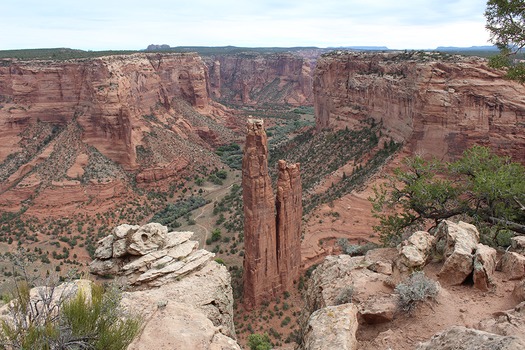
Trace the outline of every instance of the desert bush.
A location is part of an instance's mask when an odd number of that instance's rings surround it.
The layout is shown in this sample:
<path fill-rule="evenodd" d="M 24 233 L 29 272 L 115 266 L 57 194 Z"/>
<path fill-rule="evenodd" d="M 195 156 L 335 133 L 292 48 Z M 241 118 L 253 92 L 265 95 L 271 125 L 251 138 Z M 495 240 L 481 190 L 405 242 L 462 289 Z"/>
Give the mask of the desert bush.
<path fill-rule="evenodd" d="M 350 286 L 343 289 L 334 300 L 334 304 L 337 305 L 345 304 L 347 303 L 351 303 L 352 301 L 353 294 L 354 290 L 352 286 Z"/>
<path fill-rule="evenodd" d="M 471 218 L 470 222 L 479 228 L 484 225 L 499 230 L 505 229 L 525 233 L 525 217 L 521 203 L 525 202 L 525 168 L 521 163 L 513 162 L 510 158 L 496 155 L 489 147 L 474 146 L 465 151 L 462 156 L 453 162 L 447 162 L 437 159 L 426 159 L 419 155 L 404 160 L 405 166 L 394 170 L 394 175 L 388 178 L 387 182 L 374 189 L 374 196 L 369 198 L 373 205 L 373 214 L 379 221 L 379 225 L 372 227 L 378 233 L 383 244 L 394 246 L 404 239 L 407 234 L 433 222 L 436 227 L 441 220 L 461 215 Z M 499 243 L 492 230 L 487 230 L 489 237 L 481 230 L 481 241 L 495 246 L 508 243 L 502 235 Z"/>
<path fill-rule="evenodd" d="M 141 323 L 140 317 L 132 315 L 126 315 L 120 306 L 121 292 L 115 287 L 105 288 L 101 285 L 93 284 L 89 296 L 82 290 L 77 291 L 75 295 L 64 293 L 64 288 L 60 294 L 54 286 L 42 287 L 39 292 L 40 301 L 30 297 L 30 285 L 25 279 L 16 283 L 13 293 L 13 299 L 9 307 L 8 317 L 1 321 L 0 336 L 0 343 L 3 349 L 96 349 L 125 350 L 138 333 Z"/>
<path fill-rule="evenodd" d="M 372 242 L 368 242 L 363 245 L 356 245 L 350 244 L 349 240 L 344 238 L 340 238 L 337 240 L 337 244 L 341 246 L 343 253 L 352 256 L 358 256 L 366 254 L 369 250 L 378 248 L 378 245 Z"/>
<path fill-rule="evenodd" d="M 248 338 L 248 347 L 252 350 L 270 350 L 272 347 L 270 340 L 270 339 L 267 333 L 263 334 L 250 334 Z"/>
<path fill-rule="evenodd" d="M 398 295 L 398 308 L 405 312 L 412 312 L 420 302 L 430 299 L 434 301 L 438 293 L 438 284 L 431 279 L 427 278 L 423 272 L 419 271 L 413 273 L 406 281 L 401 283 L 396 286 L 395 291 Z"/>

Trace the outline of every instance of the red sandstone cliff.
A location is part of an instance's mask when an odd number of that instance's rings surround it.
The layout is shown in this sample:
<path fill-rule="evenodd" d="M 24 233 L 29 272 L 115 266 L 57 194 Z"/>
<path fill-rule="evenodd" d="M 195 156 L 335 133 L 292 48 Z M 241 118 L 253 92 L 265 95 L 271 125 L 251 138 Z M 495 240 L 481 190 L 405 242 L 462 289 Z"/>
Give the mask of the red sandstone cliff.
<path fill-rule="evenodd" d="M 244 53 L 231 55 L 217 55 L 204 58 L 209 68 L 210 88 L 211 96 L 217 99 L 227 101 L 234 104 L 253 105 L 266 103 L 271 104 L 288 104 L 296 106 L 309 105 L 313 103 L 312 86 L 312 76 L 309 59 L 286 53 L 268 54 Z"/>
<path fill-rule="evenodd" d="M 318 128 L 351 126 L 359 120 L 370 116 L 378 121 L 382 120 L 385 127 L 395 139 L 406 141 L 410 153 L 430 154 L 440 157 L 457 155 L 474 143 L 493 146 L 502 153 L 511 154 L 522 161 L 525 147 L 525 134 L 522 129 L 525 124 L 525 86 L 505 79 L 502 72 L 488 68 L 486 60 L 473 57 L 467 58 L 455 56 L 442 59 L 438 53 L 402 53 L 372 54 L 336 52 L 320 57 L 314 76 L 314 88 L 315 108 Z"/>
<path fill-rule="evenodd" d="M 242 167 L 242 177 L 244 216 L 244 243 L 245 247 L 243 280 L 244 302 L 248 308 L 252 308 L 264 300 L 268 300 L 276 296 L 280 288 L 279 276 L 277 268 L 275 205 L 273 192 L 269 175 L 267 162 L 268 158 L 267 137 L 261 120 L 249 120 L 247 124 L 247 134 Z"/>
<path fill-rule="evenodd" d="M 40 191 L 40 196 L 66 186 L 79 194 L 74 200 L 80 203 L 85 199 L 87 191 L 81 187 L 94 183 L 103 183 L 125 180 L 127 175 L 121 169 L 137 172 L 136 182 L 149 182 L 180 175 L 186 167 L 202 165 L 207 167 L 218 166 L 219 162 L 209 149 L 219 135 L 226 143 L 232 136 L 221 117 L 225 113 L 221 106 L 209 99 L 208 92 L 207 67 L 197 54 L 135 54 L 129 55 L 62 61 L 38 61 L 0 60 L 0 205 L 11 206 L 27 198 L 42 184 L 47 189 Z"/>
<path fill-rule="evenodd" d="M 279 160 L 278 166 L 277 195 L 276 193 L 277 222 L 276 226 L 277 232 L 277 249 L 278 253 L 277 258 L 282 290 L 289 291 L 293 288 L 293 282 L 298 280 L 300 274 L 301 254 L 300 250 L 301 244 L 302 200 L 302 188 L 300 174 L 300 167 L 299 163 L 293 164 L 288 164 L 283 160 Z"/>
<path fill-rule="evenodd" d="M 274 197 L 268 170 L 268 155 L 267 138 L 262 120 L 254 120 L 250 119 L 247 124 L 247 135 L 243 161 L 242 174 L 244 217 L 244 239 L 245 245 L 243 282 L 244 296 L 244 304 L 249 310 L 264 301 L 272 299 L 283 292 L 291 290 L 294 281 L 298 279 L 301 260 L 300 250 L 301 238 L 302 204 L 302 191 L 299 164 L 288 164 L 284 161 L 279 161 L 278 169 L 277 198 Z"/>

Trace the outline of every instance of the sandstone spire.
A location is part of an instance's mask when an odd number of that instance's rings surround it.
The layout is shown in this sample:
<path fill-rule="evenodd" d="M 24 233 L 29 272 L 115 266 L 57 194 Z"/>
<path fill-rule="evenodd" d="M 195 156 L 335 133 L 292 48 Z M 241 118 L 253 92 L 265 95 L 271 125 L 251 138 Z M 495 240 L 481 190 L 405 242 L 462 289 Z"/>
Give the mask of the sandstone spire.
<path fill-rule="evenodd" d="M 263 301 L 268 300 L 293 287 L 293 281 L 299 277 L 301 224 L 302 214 L 300 170 L 299 164 L 288 164 L 284 161 L 279 161 L 279 170 L 277 198 L 274 198 L 271 182 L 268 172 L 268 156 L 267 139 L 262 120 L 250 119 L 247 124 L 247 136 L 243 160 L 243 175 L 242 179 L 244 211 L 244 234 L 245 246 L 243 287 L 244 285 L 244 303 L 247 308 L 253 308 Z"/>
<path fill-rule="evenodd" d="M 277 260 L 281 283 L 281 287 L 283 291 L 290 290 L 293 286 L 293 282 L 299 278 L 301 258 L 300 252 L 302 209 L 302 188 L 300 174 L 300 163 L 288 164 L 283 160 L 278 161 L 278 174 L 276 203 L 277 215 L 276 219 L 277 239 Z"/>
<path fill-rule="evenodd" d="M 267 157 L 268 159 L 267 139 L 262 120 L 255 120 L 249 119 L 247 125 L 247 135 L 242 167 L 242 178 L 244 213 L 244 236 L 245 246 L 243 283 L 244 291 L 244 303 L 249 309 L 255 306 L 263 300 L 273 298 L 280 289 L 277 263 L 275 205 L 271 182 L 268 172 Z"/>

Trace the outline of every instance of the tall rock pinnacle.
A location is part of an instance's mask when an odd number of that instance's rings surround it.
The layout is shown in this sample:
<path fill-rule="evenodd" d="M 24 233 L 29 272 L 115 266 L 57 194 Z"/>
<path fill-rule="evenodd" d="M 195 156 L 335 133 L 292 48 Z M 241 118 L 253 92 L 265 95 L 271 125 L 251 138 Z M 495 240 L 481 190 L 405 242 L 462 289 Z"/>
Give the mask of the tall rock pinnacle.
<path fill-rule="evenodd" d="M 278 161 L 278 174 L 276 203 L 277 215 L 276 219 L 277 237 L 278 267 L 283 291 L 290 290 L 293 286 L 293 281 L 299 279 L 301 258 L 300 252 L 301 236 L 302 204 L 302 188 L 300 174 L 300 163 L 288 164 L 283 160 Z"/>
<path fill-rule="evenodd" d="M 247 124 L 247 135 L 242 167 L 242 178 L 244 213 L 244 234 L 245 246 L 243 284 L 244 290 L 244 304 L 251 309 L 263 300 L 268 300 L 275 296 L 280 289 L 279 277 L 277 267 L 275 205 L 271 181 L 268 172 L 268 156 L 267 139 L 262 120 L 254 120 L 250 119 Z"/>
<path fill-rule="evenodd" d="M 299 278 L 301 221 L 302 214 L 301 191 L 299 164 L 287 165 L 286 161 L 279 161 L 279 175 L 277 195 L 277 200 L 274 196 L 268 171 L 268 154 L 267 139 L 262 120 L 249 119 L 247 123 L 247 135 L 242 168 L 242 177 L 244 212 L 244 235 L 245 245 L 243 285 L 244 289 L 244 304 L 249 310 L 264 301 L 268 300 L 293 287 L 293 281 Z"/>

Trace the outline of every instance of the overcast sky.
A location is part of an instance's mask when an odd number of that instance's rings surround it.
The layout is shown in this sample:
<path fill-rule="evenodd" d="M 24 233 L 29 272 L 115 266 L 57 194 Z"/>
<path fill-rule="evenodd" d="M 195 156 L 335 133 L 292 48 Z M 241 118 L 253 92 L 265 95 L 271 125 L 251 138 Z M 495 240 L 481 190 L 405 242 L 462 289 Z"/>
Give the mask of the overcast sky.
<path fill-rule="evenodd" d="M 117 49 L 144 49 L 150 44 L 167 44 L 171 46 L 222 46 L 226 45 L 243 46 L 308 46 L 327 47 L 350 46 L 386 46 L 392 49 L 422 49 L 440 46 L 464 46 L 487 45 L 489 36 L 484 27 L 485 20 L 483 15 L 487 1 L 478 0 L 245 0 L 2 0 L 0 10 L 0 49 L 67 47 L 88 50 Z"/>

